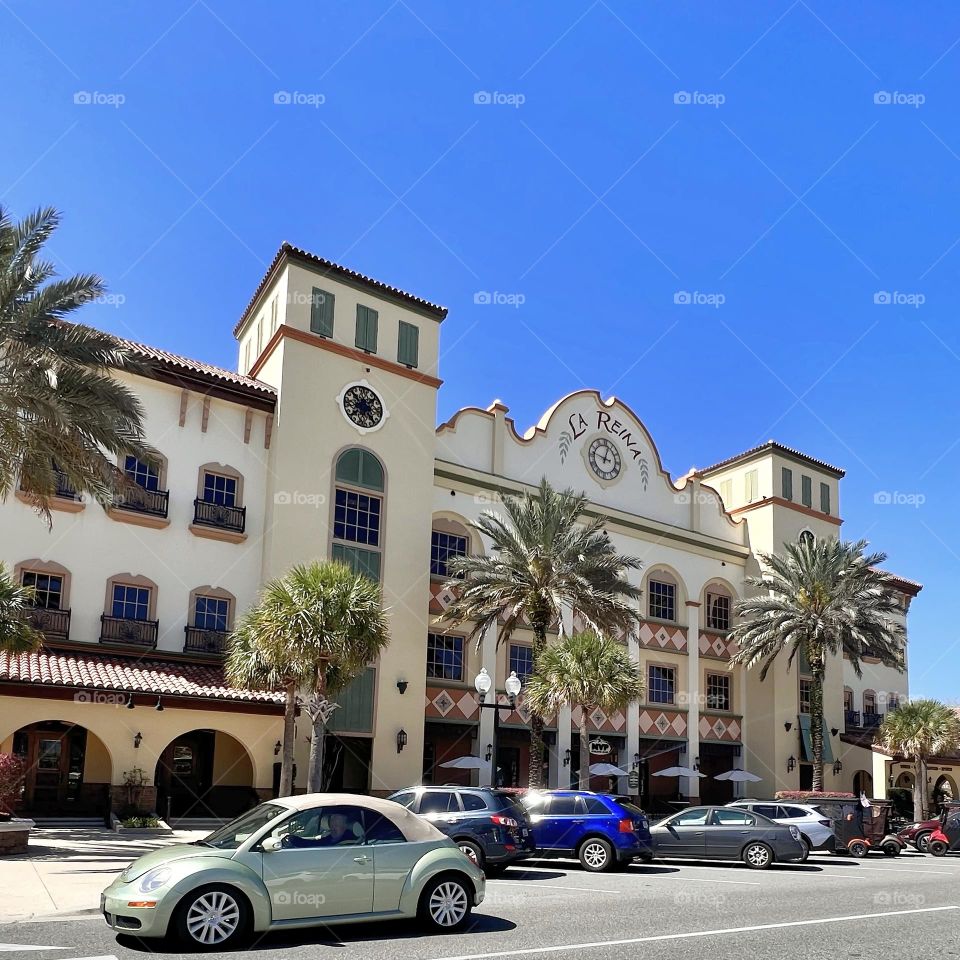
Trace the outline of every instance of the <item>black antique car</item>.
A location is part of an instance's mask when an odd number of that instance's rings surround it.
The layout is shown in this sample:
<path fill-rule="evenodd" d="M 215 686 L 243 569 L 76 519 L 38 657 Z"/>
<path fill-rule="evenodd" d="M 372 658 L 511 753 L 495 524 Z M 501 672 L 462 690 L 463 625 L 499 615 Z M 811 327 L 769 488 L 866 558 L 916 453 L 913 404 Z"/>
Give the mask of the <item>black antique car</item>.
<path fill-rule="evenodd" d="M 858 858 L 864 858 L 872 851 L 880 850 L 888 857 L 898 856 L 906 845 L 891 828 L 889 822 L 892 806 L 890 802 L 882 800 L 870 800 L 870 807 L 864 807 L 857 798 L 817 800 L 811 803 L 833 822 L 837 853 L 845 853 Z"/>

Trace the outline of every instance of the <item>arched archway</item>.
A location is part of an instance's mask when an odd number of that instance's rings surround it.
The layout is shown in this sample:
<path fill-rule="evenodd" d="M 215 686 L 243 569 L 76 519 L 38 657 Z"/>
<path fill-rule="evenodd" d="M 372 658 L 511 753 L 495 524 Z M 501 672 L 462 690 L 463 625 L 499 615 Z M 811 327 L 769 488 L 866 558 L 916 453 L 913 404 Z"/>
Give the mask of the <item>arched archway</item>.
<path fill-rule="evenodd" d="M 951 776 L 942 773 L 937 779 L 934 785 L 932 796 L 934 812 L 938 812 L 941 805 L 958 799 L 957 785 Z"/>
<path fill-rule="evenodd" d="M 41 816 L 106 816 L 109 807 L 113 765 L 109 750 L 103 740 L 87 728 L 68 721 L 50 720 L 36 722 L 17 730 L 11 737 L 11 752 L 25 760 L 27 770 L 19 807 L 23 813 Z"/>
<path fill-rule="evenodd" d="M 853 792 L 858 796 L 863 792 L 868 798 L 872 796 L 873 790 L 873 778 L 871 773 L 861 769 L 854 774 L 853 783 Z"/>
<path fill-rule="evenodd" d="M 169 743 L 162 752 L 156 766 L 157 812 L 161 817 L 182 818 L 233 818 L 258 803 L 259 798 L 254 788 L 254 771 L 253 760 L 242 743 L 230 734 L 210 729 L 197 729 L 182 734 Z"/>
<path fill-rule="evenodd" d="M 914 774 L 910 772 L 903 772 L 898 775 L 895 786 L 898 788 L 903 789 L 913 790 L 914 784 Z"/>

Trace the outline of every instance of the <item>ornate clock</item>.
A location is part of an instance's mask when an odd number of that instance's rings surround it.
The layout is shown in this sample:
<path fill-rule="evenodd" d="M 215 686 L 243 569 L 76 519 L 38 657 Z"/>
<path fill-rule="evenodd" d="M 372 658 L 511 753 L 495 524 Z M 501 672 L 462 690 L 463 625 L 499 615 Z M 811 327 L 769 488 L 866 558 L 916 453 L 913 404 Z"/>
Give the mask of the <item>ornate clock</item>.
<path fill-rule="evenodd" d="M 366 433 L 379 429 L 389 415 L 381 398 L 366 380 L 349 384 L 344 387 L 337 399 L 339 405 L 344 416 L 359 432 Z"/>
<path fill-rule="evenodd" d="M 584 449 L 584 457 L 589 467 L 601 483 L 605 485 L 615 482 L 621 474 L 623 467 L 621 455 L 615 443 L 609 437 L 601 435 L 588 442 Z"/>

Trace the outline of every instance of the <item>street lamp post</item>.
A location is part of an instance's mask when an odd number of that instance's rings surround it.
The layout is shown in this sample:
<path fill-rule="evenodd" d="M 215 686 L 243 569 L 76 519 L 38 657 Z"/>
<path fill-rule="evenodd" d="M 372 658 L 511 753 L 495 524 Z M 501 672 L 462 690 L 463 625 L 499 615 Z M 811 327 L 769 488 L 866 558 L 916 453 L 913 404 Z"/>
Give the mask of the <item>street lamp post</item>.
<path fill-rule="evenodd" d="M 499 729 L 499 713 L 501 706 L 497 701 L 496 693 L 494 693 L 493 702 L 487 704 L 486 699 L 493 686 L 493 680 L 484 666 L 475 678 L 474 685 L 479 698 L 478 707 L 482 709 L 494 709 L 492 743 L 488 745 L 486 759 L 492 762 L 492 786 L 497 787 L 497 745 Z M 505 691 L 509 698 L 510 709 L 515 709 L 517 697 L 523 685 L 514 670 L 505 681 Z"/>

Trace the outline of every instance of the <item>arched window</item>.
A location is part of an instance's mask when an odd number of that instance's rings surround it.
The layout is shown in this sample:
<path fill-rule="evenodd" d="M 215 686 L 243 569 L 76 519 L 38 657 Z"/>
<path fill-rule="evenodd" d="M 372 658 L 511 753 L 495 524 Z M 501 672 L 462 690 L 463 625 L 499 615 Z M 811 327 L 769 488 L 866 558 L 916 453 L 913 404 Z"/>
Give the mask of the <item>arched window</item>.
<path fill-rule="evenodd" d="M 336 462 L 335 477 L 332 558 L 348 565 L 356 572 L 379 582 L 381 576 L 382 554 L 384 470 L 380 461 L 370 452 L 361 448 L 351 448 L 340 454 Z"/>
<path fill-rule="evenodd" d="M 805 529 L 798 535 L 798 541 L 803 544 L 810 546 L 816 543 L 816 538 L 813 532 L 809 529 Z"/>
<path fill-rule="evenodd" d="M 730 590 L 725 584 L 718 582 L 711 582 L 704 590 L 704 625 L 707 630 L 722 631 L 727 631 L 732 627 L 733 609 L 733 598 Z"/>
<path fill-rule="evenodd" d="M 432 524 L 431 539 L 431 560 L 430 569 L 431 577 L 446 579 L 449 575 L 448 562 L 455 557 L 468 555 L 470 545 L 470 537 L 466 528 L 460 523 L 440 517 L 435 517 Z"/>
<path fill-rule="evenodd" d="M 649 573 L 646 586 L 648 617 L 652 619 L 673 622 L 677 621 L 678 609 L 682 605 L 684 598 L 681 594 L 680 585 L 677 577 L 669 570 L 662 568 L 656 568 Z"/>

